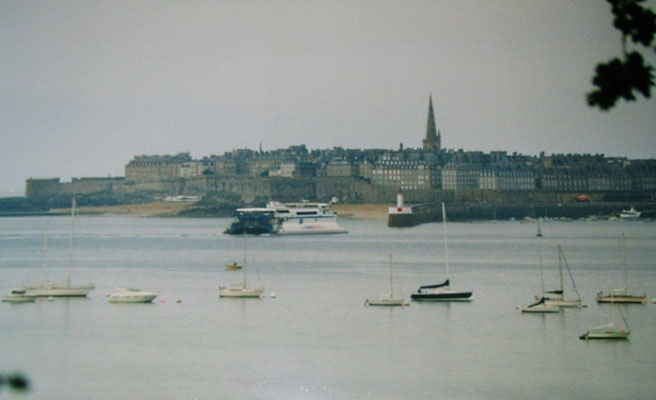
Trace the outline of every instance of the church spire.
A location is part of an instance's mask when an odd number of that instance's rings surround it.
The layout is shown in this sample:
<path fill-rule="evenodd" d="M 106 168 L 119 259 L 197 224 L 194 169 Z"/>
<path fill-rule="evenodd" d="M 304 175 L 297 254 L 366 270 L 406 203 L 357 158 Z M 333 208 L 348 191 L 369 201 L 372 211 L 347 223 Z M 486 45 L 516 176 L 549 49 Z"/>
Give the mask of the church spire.
<path fill-rule="evenodd" d="M 438 135 L 436 127 L 432 102 L 432 93 L 429 97 L 429 104 L 427 125 L 426 132 L 426 137 L 423 141 L 423 146 L 424 150 L 440 151 L 441 147 L 441 135 Z"/>

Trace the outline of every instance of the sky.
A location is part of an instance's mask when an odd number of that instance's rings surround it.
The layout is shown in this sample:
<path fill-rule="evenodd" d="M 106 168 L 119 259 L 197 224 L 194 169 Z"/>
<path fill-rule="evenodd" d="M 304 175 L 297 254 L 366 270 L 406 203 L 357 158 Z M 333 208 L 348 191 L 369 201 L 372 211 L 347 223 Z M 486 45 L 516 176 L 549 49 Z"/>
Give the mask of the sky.
<path fill-rule="evenodd" d="M 425 135 L 429 95 L 433 100 L 436 121 L 444 148 L 486 152 L 500 150 L 524 154 L 587 153 L 636 158 L 656 158 L 656 90 L 651 99 L 621 104 L 608 113 L 587 107 L 585 99 L 597 63 L 621 55 L 620 33 L 613 27 L 609 4 L 601 0 L 461 0 L 351 1 L 275 0 L 263 1 L 157 0 L 123 1 L 4 0 L 0 4 L 0 196 L 23 195 L 27 178 L 124 176 L 124 167 L 135 155 L 191 153 L 194 159 L 242 148 L 274 150 L 304 143 L 309 149 L 346 148 L 419 148 Z M 655 52 L 642 51 L 652 65 L 656 65 Z"/>

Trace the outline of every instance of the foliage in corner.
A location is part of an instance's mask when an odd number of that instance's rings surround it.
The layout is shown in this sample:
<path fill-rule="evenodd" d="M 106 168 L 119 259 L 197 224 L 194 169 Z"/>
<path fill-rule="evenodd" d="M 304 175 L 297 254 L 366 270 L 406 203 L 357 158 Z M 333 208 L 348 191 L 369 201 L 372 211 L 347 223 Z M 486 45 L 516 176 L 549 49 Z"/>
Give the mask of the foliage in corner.
<path fill-rule="evenodd" d="M 588 105 L 606 111 L 612 109 L 620 98 L 629 101 L 636 101 L 636 91 L 648 99 L 651 95 L 651 89 L 654 85 L 654 68 L 646 62 L 639 51 L 627 51 L 627 38 L 634 44 L 650 48 L 655 41 L 656 31 L 656 14 L 651 10 L 642 4 L 646 0 L 607 0 L 611 5 L 611 9 L 614 16 L 614 25 L 622 34 L 622 58 L 613 58 L 609 62 L 597 64 L 592 82 L 595 87 L 593 91 L 587 94 Z"/>

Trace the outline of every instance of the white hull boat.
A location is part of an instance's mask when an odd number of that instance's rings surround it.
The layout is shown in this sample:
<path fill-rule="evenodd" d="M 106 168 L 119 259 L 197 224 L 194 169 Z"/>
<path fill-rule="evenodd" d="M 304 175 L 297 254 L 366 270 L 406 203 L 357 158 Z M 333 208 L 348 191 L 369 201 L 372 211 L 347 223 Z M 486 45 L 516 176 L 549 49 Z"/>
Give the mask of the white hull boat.
<path fill-rule="evenodd" d="M 76 211 L 76 200 L 73 198 L 71 209 L 72 225 L 69 241 L 69 259 L 70 264 L 65 283 L 63 284 L 51 282 L 44 282 L 33 285 L 29 285 L 25 287 L 27 294 L 39 297 L 86 297 L 90 291 L 95 288 L 94 283 L 80 284 L 71 284 L 71 271 L 73 267 L 73 254 L 75 233 Z M 44 236 L 43 253 L 43 258 L 42 263 L 45 263 L 45 238 Z"/>
<path fill-rule="evenodd" d="M 35 296 L 27 294 L 25 289 L 20 289 L 14 288 L 9 291 L 8 295 L 2 297 L 2 302 L 21 303 L 34 302 L 36 298 Z"/>
<path fill-rule="evenodd" d="M 297 203 L 281 203 L 276 201 L 267 203 L 267 209 L 273 209 L 279 222 L 275 229 L 275 233 L 281 235 L 314 234 L 334 234 L 347 233 L 349 232 L 337 224 L 337 214 L 331 209 L 329 204 L 323 203 L 309 203 L 305 202 Z"/>
<path fill-rule="evenodd" d="M 632 207 L 628 210 L 624 210 L 619 214 L 620 219 L 627 220 L 636 220 L 640 218 L 641 214 L 642 213 L 638 211 L 633 207 Z"/>
<path fill-rule="evenodd" d="M 382 295 L 375 299 L 366 299 L 365 305 L 374 306 L 405 306 L 406 304 L 403 298 L 399 299 L 394 297 L 393 288 L 393 276 L 392 257 L 390 254 L 390 293 Z"/>
<path fill-rule="evenodd" d="M 548 305 L 544 303 L 539 304 L 531 306 L 521 306 L 520 309 L 522 313 L 557 313 L 561 311 L 560 307 Z"/>
<path fill-rule="evenodd" d="M 46 283 L 33 286 L 27 286 L 26 289 L 28 295 L 39 297 L 86 297 L 90 291 L 96 287 L 92 284 L 81 284 L 77 285 L 69 284 Z"/>
<path fill-rule="evenodd" d="M 545 303 L 549 306 L 559 307 L 572 308 L 584 308 L 588 306 L 579 299 L 569 300 L 560 299 L 551 297 Z"/>
<path fill-rule="evenodd" d="M 545 303 L 548 306 L 576 308 L 583 308 L 588 306 L 582 301 L 572 274 L 560 244 L 557 245 L 559 270 L 560 286 L 560 290 L 548 291 Z M 565 299 L 564 279 L 563 264 L 565 265 L 572 284 L 572 287 L 576 295 L 575 299 Z"/>
<path fill-rule="evenodd" d="M 108 295 L 108 302 L 113 303 L 149 303 L 153 301 L 158 295 L 158 294 L 152 292 L 144 291 L 137 289 L 123 288 L 121 289 L 117 289 L 117 291 Z"/>
<path fill-rule="evenodd" d="M 263 294 L 263 288 L 258 288 L 250 289 L 245 287 L 245 285 L 241 284 L 237 284 L 227 288 L 225 287 L 219 287 L 219 296 L 222 297 L 250 298 L 260 298 Z"/>

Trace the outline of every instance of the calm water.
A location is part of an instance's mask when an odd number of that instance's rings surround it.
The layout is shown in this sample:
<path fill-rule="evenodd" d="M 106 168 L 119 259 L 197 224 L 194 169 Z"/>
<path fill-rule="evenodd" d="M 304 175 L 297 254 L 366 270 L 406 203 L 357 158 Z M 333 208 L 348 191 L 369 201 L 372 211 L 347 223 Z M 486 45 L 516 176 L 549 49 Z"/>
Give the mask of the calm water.
<path fill-rule="evenodd" d="M 388 254 L 394 256 L 396 291 L 408 299 L 418 285 L 440 282 L 445 275 L 441 225 L 429 224 L 407 229 L 388 229 L 382 221 L 341 221 L 349 235 L 305 237 L 259 237 L 246 239 L 221 235 L 229 220 L 158 219 L 113 217 L 79 217 L 72 280 L 81 283 L 91 279 L 97 286 L 87 299 L 66 299 L 22 305 L 0 304 L 0 371 L 25 371 L 34 385 L 27 398 L 112 399 L 133 397 L 152 399 L 371 399 L 602 398 L 607 399 L 652 398 L 656 392 L 656 305 L 623 306 L 632 332 L 630 342 L 590 342 L 577 339 L 586 329 L 610 322 L 622 323 L 616 307 L 594 304 L 595 292 L 624 285 L 621 233 L 625 233 L 628 286 L 656 298 L 656 224 L 641 222 L 551 222 L 542 225 L 543 238 L 536 238 L 536 225 L 516 222 L 449 223 L 449 252 L 453 288 L 474 289 L 474 302 L 459 304 L 419 304 L 393 309 L 364 307 L 365 299 L 388 291 Z M 69 218 L 0 218 L 0 291 L 44 278 L 64 280 L 68 266 Z M 516 307 L 530 302 L 540 292 L 539 253 L 543 255 L 545 283 L 549 289 L 558 286 L 556 246 L 560 242 L 588 309 L 573 309 L 557 315 L 521 315 Z M 244 240 L 248 249 L 248 283 L 265 287 L 266 299 L 218 299 L 218 286 L 239 282 L 242 272 L 224 270 L 224 264 L 243 258 Z M 115 287 L 136 287 L 161 293 L 155 304 L 135 305 L 107 304 L 104 295 Z M 47 239 L 45 258 L 42 251 L 44 235 Z"/>

